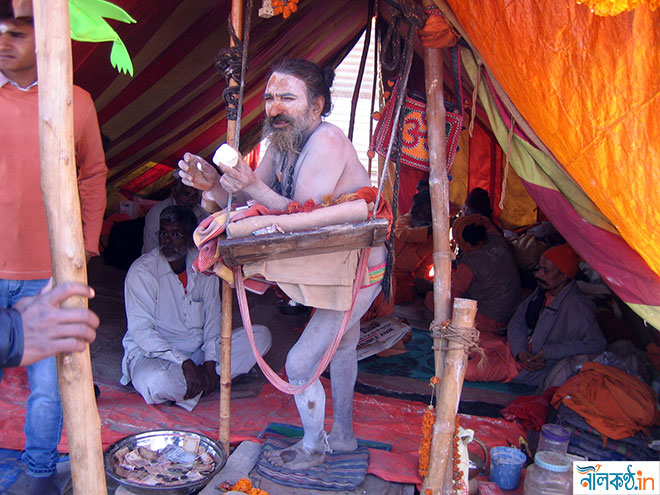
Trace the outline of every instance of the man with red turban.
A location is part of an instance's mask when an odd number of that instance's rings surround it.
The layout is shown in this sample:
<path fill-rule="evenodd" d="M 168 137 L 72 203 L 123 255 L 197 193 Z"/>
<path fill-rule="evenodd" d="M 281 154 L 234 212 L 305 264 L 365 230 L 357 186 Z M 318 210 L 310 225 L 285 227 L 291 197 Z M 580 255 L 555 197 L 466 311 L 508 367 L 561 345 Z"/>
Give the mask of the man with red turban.
<path fill-rule="evenodd" d="M 548 249 L 542 254 L 536 276 L 538 286 L 534 293 L 522 302 L 508 324 L 508 339 L 511 352 L 522 367 L 522 371 L 511 381 L 536 386 L 541 384 L 552 369 L 560 360 L 569 356 L 603 352 L 606 347 L 606 342 L 597 324 L 594 305 L 578 288 L 573 279 L 577 273 L 579 260 L 577 255 L 569 245 L 565 244 Z"/>

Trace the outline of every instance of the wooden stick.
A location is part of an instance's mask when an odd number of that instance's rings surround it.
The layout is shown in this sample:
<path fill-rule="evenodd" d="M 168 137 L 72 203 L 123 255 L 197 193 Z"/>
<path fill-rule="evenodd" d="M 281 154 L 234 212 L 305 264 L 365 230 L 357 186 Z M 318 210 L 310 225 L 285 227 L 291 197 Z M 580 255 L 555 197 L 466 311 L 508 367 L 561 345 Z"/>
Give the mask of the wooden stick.
<path fill-rule="evenodd" d="M 369 132 L 369 136 L 373 136 L 373 117 L 376 98 L 376 92 L 380 76 L 378 71 L 379 63 L 378 65 L 379 53 L 379 40 L 378 29 L 374 29 L 374 58 L 373 75 L 371 99 L 370 105 Z M 379 13 L 379 7 L 378 0 L 375 0 L 375 4 L 374 8 L 375 16 L 369 21 L 375 24 Z M 368 174 L 371 180 L 372 172 L 373 158 L 368 153 Z"/>
<path fill-rule="evenodd" d="M 87 283 L 86 263 L 83 241 L 79 196 L 77 185 L 74 142 L 72 70 L 69 11 L 69 0 L 33 0 L 39 84 L 39 123 L 41 166 L 41 184 L 48 225 L 54 282 L 75 281 Z M 71 459 L 71 467 L 74 495 L 107 495 L 102 451 L 100 421 L 95 401 L 89 347 L 83 352 L 57 355 L 59 388 Z M 62 305 L 69 308 L 87 308 L 86 298 L 71 298 Z"/>
<path fill-rule="evenodd" d="M 429 183 L 431 198 L 433 229 L 434 305 L 434 323 L 439 324 L 449 319 L 450 315 L 451 254 L 449 244 L 449 187 L 446 170 L 446 137 L 445 130 L 446 114 L 443 98 L 443 66 L 441 49 L 433 48 L 424 48 L 425 85 L 427 106 L 426 108 L 430 167 Z M 435 439 L 438 428 L 438 418 L 451 416 L 451 405 L 445 404 L 441 389 L 448 380 L 445 371 L 449 361 L 443 350 L 447 345 L 446 340 L 434 334 L 434 346 L 435 375 L 442 378 L 441 386 L 436 388 L 436 402 L 437 408 L 429 467 L 429 473 L 424 482 L 424 488 L 430 488 L 433 493 L 439 493 L 448 477 L 451 483 L 451 450 L 448 451 L 449 458 L 439 458 L 438 445 L 443 444 L 445 436 L 440 439 Z M 424 7 L 434 6 L 433 0 L 424 0 Z M 455 432 L 452 425 L 451 436 Z M 441 455 L 447 455 L 444 449 Z M 453 413 L 455 422 L 456 409 Z"/>
<path fill-rule="evenodd" d="M 221 335 L 221 366 L 220 389 L 220 408 L 219 439 L 220 443 L 228 456 L 229 454 L 230 438 L 230 424 L 231 414 L 230 407 L 231 385 L 231 349 L 233 298 L 233 291 L 229 284 L 223 280 L 222 285 L 222 312 Z"/>
<path fill-rule="evenodd" d="M 351 109 L 349 123 L 348 137 L 350 141 L 353 141 L 353 135 L 355 123 L 357 105 L 367 59 L 369 51 L 371 33 L 371 29 L 373 21 L 375 4 L 375 0 L 369 0 L 368 19 L 365 34 L 365 39 L 357 76 L 351 103 Z"/>
<path fill-rule="evenodd" d="M 222 312 L 221 335 L 221 364 L 220 387 L 219 422 L 219 441 L 228 456 L 230 451 L 230 426 L 231 410 L 230 406 L 231 390 L 231 343 L 233 312 L 233 292 L 229 284 L 222 280 Z M 243 35 L 242 30 L 243 6 L 242 0 L 232 0 L 231 21 L 237 37 L 241 40 Z M 226 142 L 233 144 L 236 134 L 237 121 L 227 119 L 227 125 Z M 239 84 L 230 79 L 228 83 L 231 87 Z M 234 45 L 233 41 L 230 36 L 230 45 Z"/>
<path fill-rule="evenodd" d="M 425 493 L 428 488 L 433 495 L 444 493 L 443 487 L 450 486 L 452 470 L 448 464 L 453 466 L 452 459 L 452 441 L 455 431 L 456 419 L 462 386 L 467 364 L 467 353 L 464 346 L 459 342 L 455 343 L 446 339 L 448 348 L 444 357 L 444 368 L 439 388 L 438 399 L 431 446 L 428 474 L 423 483 L 421 493 Z M 454 302 L 454 310 L 451 324 L 454 330 L 467 333 L 472 331 L 477 308 L 476 301 L 456 298 Z"/>
<path fill-rule="evenodd" d="M 443 74 L 442 51 L 436 48 L 424 48 L 425 81 L 427 106 L 426 110 L 428 126 L 428 140 L 430 167 L 429 183 L 431 199 L 433 226 L 434 303 L 434 320 L 439 323 L 450 319 L 451 253 L 449 245 L 449 187 L 446 169 L 446 137 L 445 130 L 446 114 L 443 97 Z M 440 338 L 434 338 L 436 377 L 442 370 L 442 354 L 439 350 L 444 346 Z M 425 0 L 424 7 L 433 6 L 432 0 Z"/>

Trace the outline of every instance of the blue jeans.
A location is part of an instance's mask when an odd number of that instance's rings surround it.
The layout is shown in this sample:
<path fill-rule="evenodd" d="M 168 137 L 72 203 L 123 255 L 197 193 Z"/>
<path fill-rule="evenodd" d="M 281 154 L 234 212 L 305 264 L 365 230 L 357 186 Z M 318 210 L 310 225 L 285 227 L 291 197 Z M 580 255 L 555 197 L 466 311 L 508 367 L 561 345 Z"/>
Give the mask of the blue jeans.
<path fill-rule="evenodd" d="M 26 367 L 31 392 L 27 402 L 26 420 L 24 429 L 26 437 L 25 451 L 22 457 L 23 461 L 27 466 L 27 473 L 32 476 L 39 477 L 45 477 L 55 474 L 58 457 L 57 447 L 61 436 L 63 418 L 58 385 L 56 360 L 53 356 Z M 46 283 L 48 279 L 28 280 L 14 280 L 0 279 L 0 307 L 11 307 L 21 298 L 37 294 Z M 2 370 L 0 370 L 0 380 L 2 376 Z"/>

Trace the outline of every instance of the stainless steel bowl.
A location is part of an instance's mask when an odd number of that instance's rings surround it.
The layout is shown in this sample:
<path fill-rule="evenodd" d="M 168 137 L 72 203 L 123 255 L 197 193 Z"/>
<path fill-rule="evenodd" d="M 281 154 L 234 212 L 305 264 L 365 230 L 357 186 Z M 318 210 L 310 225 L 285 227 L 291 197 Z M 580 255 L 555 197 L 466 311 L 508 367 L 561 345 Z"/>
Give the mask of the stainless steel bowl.
<path fill-rule="evenodd" d="M 107 448 L 104 455 L 104 461 L 106 474 L 118 483 L 134 493 L 149 495 L 183 495 L 195 493 L 203 488 L 222 468 L 226 462 L 227 456 L 221 446 L 210 438 L 202 434 L 178 430 L 154 430 L 128 436 L 114 443 Z M 138 447 L 146 447 L 154 451 L 158 451 L 171 444 L 182 446 L 185 436 L 192 436 L 200 439 L 200 444 L 214 460 L 216 464 L 215 470 L 201 480 L 193 481 L 173 486 L 154 487 L 142 485 L 129 481 L 116 474 L 114 455 L 119 449 L 126 447 L 132 450 Z"/>

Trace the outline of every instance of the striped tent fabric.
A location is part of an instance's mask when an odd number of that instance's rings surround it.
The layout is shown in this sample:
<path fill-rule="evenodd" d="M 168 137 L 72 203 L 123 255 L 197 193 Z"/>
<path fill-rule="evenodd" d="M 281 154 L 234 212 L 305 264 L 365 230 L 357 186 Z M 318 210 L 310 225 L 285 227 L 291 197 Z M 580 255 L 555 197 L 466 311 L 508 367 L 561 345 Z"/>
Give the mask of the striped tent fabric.
<path fill-rule="evenodd" d="M 186 151 L 210 157 L 217 146 L 225 140 L 226 127 L 223 77 L 214 67 L 214 59 L 220 49 L 229 46 L 228 28 L 231 0 L 158 1 L 154 0 L 114 0 L 139 22 L 131 25 L 117 23 L 115 28 L 127 46 L 135 67 L 135 77 L 117 74 L 109 62 L 110 44 L 74 43 L 74 82 L 91 93 L 95 102 L 102 131 L 111 141 L 107 154 L 110 209 L 118 199 L 134 194 L 153 195 L 171 181 L 170 172 Z M 300 2 L 299 11 L 286 20 L 279 16 L 266 19 L 257 16 L 260 1 L 254 2 L 242 123 L 242 142 L 253 144 L 257 142 L 263 113 L 262 94 L 269 65 L 276 59 L 287 56 L 305 58 L 323 65 L 336 64 L 357 39 L 367 22 L 368 0 L 322 2 L 309 0 Z"/>

